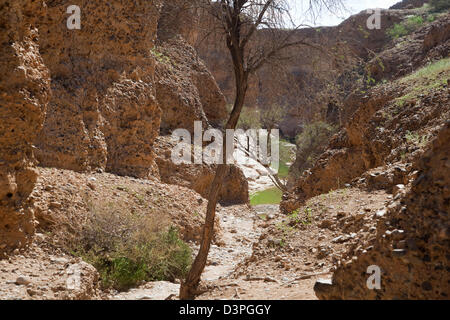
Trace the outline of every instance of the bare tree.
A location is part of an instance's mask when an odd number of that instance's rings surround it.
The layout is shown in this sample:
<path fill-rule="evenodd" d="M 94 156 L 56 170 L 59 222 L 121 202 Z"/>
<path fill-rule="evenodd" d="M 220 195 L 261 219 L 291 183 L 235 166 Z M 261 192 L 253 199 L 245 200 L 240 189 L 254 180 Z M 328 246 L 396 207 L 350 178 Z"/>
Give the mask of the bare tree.
<path fill-rule="evenodd" d="M 211 17 L 220 30 L 231 57 L 234 74 L 235 86 L 235 97 L 232 111 L 224 129 L 235 129 L 237 125 L 244 104 L 249 82 L 249 77 L 256 72 L 263 66 L 269 63 L 279 63 L 288 58 L 289 48 L 302 45 L 320 48 L 304 39 L 299 38 L 296 31 L 304 25 L 294 26 L 290 13 L 289 0 L 220 0 L 216 1 L 204 0 L 199 0 L 194 3 L 203 13 Z M 205 267 L 213 235 L 216 207 L 219 195 L 227 169 L 227 164 L 220 164 L 217 168 L 209 193 L 205 222 L 199 251 L 186 278 L 181 285 L 179 299 L 192 299 L 199 294 L 198 287 L 202 273 Z M 310 11 L 315 12 L 321 8 L 332 9 L 341 5 L 341 0 L 309 0 Z M 226 155 L 226 144 L 224 144 L 223 156 Z M 290 22 L 292 27 L 287 28 Z"/>

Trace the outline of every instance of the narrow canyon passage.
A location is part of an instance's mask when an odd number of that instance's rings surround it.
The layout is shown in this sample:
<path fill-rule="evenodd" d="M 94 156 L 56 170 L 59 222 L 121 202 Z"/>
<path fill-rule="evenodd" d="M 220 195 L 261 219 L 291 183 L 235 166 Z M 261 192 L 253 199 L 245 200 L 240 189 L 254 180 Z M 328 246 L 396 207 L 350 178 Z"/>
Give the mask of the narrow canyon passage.
<path fill-rule="evenodd" d="M 0 111 L 0 300 L 172 300 L 194 298 L 199 283 L 199 300 L 298 300 L 448 300 L 450 296 L 450 79 L 450 0 L 389 0 L 394 6 L 371 9 L 367 3 L 337 24 L 310 26 L 286 26 L 284 17 L 308 18 L 287 5 L 300 0 L 133 0 L 59 1 L 37 0 L 0 0 Z M 311 0 L 311 6 L 337 12 L 345 0 Z M 373 270 L 376 286 L 368 284 L 369 270 Z"/>
<path fill-rule="evenodd" d="M 259 205 L 252 207 L 245 205 L 221 207 L 218 213 L 221 226 L 220 243 L 212 245 L 207 266 L 202 276 L 202 287 L 208 291 L 196 298 L 200 300 L 221 299 L 246 300 L 258 299 L 265 300 L 275 299 L 288 300 L 317 300 L 313 286 L 318 279 L 331 279 L 334 264 L 338 256 L 350 248 L 357 248 L 363 239 L 363 235 L 373 233 L 378 213 L 393 196 L 383 191 L 369 193 L 356 188 L 346 188 L 310 199 L 303 209 L 305 219 L 297 223 L 291 217 L 279 213 L 279 205 Z M 121 299 L 144 300 L 174 298 L 178 295 L 179 284 L 167 282 L 154 282 L 112 297 L 112 299 Z M 360 232 L 361 238 L 356 237 L 356 232 Z"/>

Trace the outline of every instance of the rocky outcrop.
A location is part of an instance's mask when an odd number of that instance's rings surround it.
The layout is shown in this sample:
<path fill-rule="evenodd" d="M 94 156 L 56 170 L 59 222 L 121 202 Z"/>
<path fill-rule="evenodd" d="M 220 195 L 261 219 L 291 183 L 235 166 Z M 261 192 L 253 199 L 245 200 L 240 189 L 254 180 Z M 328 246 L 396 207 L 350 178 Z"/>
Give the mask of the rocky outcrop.
<path fill-rule="evenodd" d="M 203 198 L 208 198 L 210 186 L 215 174 L 216 165 L 200 164 L 175 164 L 171 159 L 172 150 L 178 142 L 169 136 L 163 136 L 158 138 L 155 144 L 157 157 L 156 160 L 159 170 L 159 174 L 162 182 L 186 187 L 194 190 L 199 193 Z M 248 183 L 241 169 L 233 165 L 230 165 L 222 187 L 219 198 L 221 203 L 232 204 L 248 203 L 249 199 L 249 188 Z"/>
<path fill-rule="evenodd" d="M 432 23 L 426 25 L 411 35 L 397 39 L 394 43 L 393 47 L 382 52 L 369 62 L 367 68 L 371 75 L 376 81 L 396 79 L 432 61 L 447 57 L 450 53 L 450 13 L 438 19 Z"/>
<path fill-rule="evenodd" d="M 209 124 L 208 120 L 215 126 L 220 125 L 222 121 L 226 118 L 226 103 L 224 97 L 211 74 L 198 56 L 195 50 L 183 39 L 179 35 L 163 43 L 154 49 L 154 54 L 157 60 L 156 71 L 156 95 L 162 111 L 161 132 L 168 133 L 179 128 L 186 129 L 193 133 L 194 125 L 194 121 L 202 121 L 206 128 Z"/>
<path fill-rule="evenodd" d="M 173 226 L 177 228 L 182 240 L 200 242 L 207 201 L 196 192 L 183 186 L 165 184 L 155 179 L 139 179 L 107 173 L 79 173 L 74 171 L 51 168 L 38 168 L 40 174 L 35 188 L 32 195 L 36 200 L 36 218 L 39 222 L 38 232 L 51 234 L 51 242 L 57 247 L 71 248 L 80 239 L 87 220 L 95 214 L 118 212 L 118 220 L 129 214 L 139 217 L 149 216 L 165 226 Z M 219 219 L 216 217 L 215 232 L 215 243 L 221 243 L 221 229 Z"/>
<path fill-rule="evenodd" d="M 195 8 L 194 3 L 199 2 L 198 0 L 163 0 L 163 4 L 158 24 L 158 40 L 165 42 L 175 37 L 180 36 L 184 39 L 191 45 L 195 45 L 198 39 L 200 24 L 200 17 L 199 10 Z"/>
<path fill-rule="evenodd" d="M 43 15 L 45 8 L 43 1 L 2 1 L 0 3 L 0 39 L 1 43 L 0 52 L 0 152 L 0 258 L 13 251 L 28 245 L 34 232 L 35 224 L 32 200 L 29 196 L 33 189 L 36 181 L 37 175 L 34 169 L 33 142 L 41 129 L 50 92 L 48 68 L 44 65 L 39 51 L 38 40 L 38 33 L 34 23 Z"/>
<path fill-rule="evenodd" d="M 150 52 L 155 40 L 160 7 L 160 2 L 139 0 L 131 3 L 123 0 L 107 1 L 82 1 L 76 3 L 81 8 L 81 30 L 69 30 L 66 26 L 66 20 L 69 16 L 66 12 L 68 6 L 75 3 L 68 1 L 48 2 L 48 14 L 40 21 L 39 28 L 42 35 L 40 42 L 42 55 L 45 63 L 51 71 L 53 96 L 50 102 L 43 130 L 35 144 L 38 149 L 37 156 L 41 165 L 81 171 L 97 169 L 105 169 L 115 173 L 140 177 L 146 177 L 154 173 L 155 165 L 151 145 L 159 130 L 160 112 L 155 99 L 153 85 L 154 59 Z"/>
<path fill-rule="evenodd" d="M 161 1 L 137 1 L 131 4 L 126 1 L 115 0 L 111 3 L 107 1 L 80 1 L 82 26 L 80 30 L 69 30 L 65 24 L 68 1 L 48 3 L 48 14 L 38 26 L 43 36 L 40 42 L 42 55 L 51 72 L 53 93 L 42 133 L 36 141 L 38 159 L 41 165 L 79 171 L 105 170 L 113 173 L 143 178 L 157 175 L 157 169 L 154 161 L 153 142 L 161 130 L 168 131 L 178 128 L 193 129 L 194 120 L 199 120 L 208 126 L 208 118 L 212 124 L 220 124 L 226 116 L 225 100 L 213 78 L 190 45 L 176 34 L 182 32 L 172 23 L 167 23 L 167 6 L 176 5 L 165 0 L 163 14 L 160 20 Z M 154 46 L 158 34 L 161 38 L 158 46 Z"/>
<path fill-rule="evenodd" d="M 427 0 L 403 0 L 390 7 L 390 9 L 397 9 L 414 8 L 418 8 L 423 6 L 424 4 L 430 2 Z"/>
<path fill-rule="evenodd" d="M 417 163 L 418 173 L 409 190 L 400 192 L 386 209 L 376 214 L 379 220 L 376 232 L 364 245 L 357 255 L 347 254 L 343 256 L 331 282 L 318 282 L 315 288 L 317 296 L 322 299 L 448 299 L 450 294 L 448 261 L 450 244 L 450 222 L 448 214 L 450 210 L 450 122 L 447 123 L 433 142 L 431 147 Z M 368 289 L 366 283 L 369 276 L 366 272 L 368 267 L 373 265 L 381 268 L 381 288 L 373 290 Z"/>

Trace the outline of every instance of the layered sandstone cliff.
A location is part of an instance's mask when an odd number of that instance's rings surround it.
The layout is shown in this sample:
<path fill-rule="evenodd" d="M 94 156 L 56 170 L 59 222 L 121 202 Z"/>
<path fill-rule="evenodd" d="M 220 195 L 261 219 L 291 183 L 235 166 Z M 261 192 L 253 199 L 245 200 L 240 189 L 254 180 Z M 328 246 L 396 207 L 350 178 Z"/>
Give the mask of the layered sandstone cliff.
<path fill-rule="evenodd" d="M 98 2 L 79 1 L 82 15 L 82 30 L 69 30 L 65 25 L 66 9 L 69 3 L 64 1 L 49 4 L 48 14 L 38 27 L 44 35 L 41 40 L 41 50 L 44 60 L 51 72 L 53 93 L 42 132 L 36 142 L 38 150 L 37 155 L 41 165 L 78 171 L 105 170 L 112 173 L 143 178 L 158 176 L 159 171 L 154 160 L 153 142 L 160 132 L 168 133 L 178 128 L 193 130 L 194 121 L 201 120 L 206 128 L 210 123 L 218 126 L 226 117 L 225 100 L 214 79 L 195 51 L 180 35 L 190 38 L 189 31 L 193 29 L 172 22 L 174 12 L 167 12 L 175 3 L 139 1 L 129 5 L 128 1 Z M 193 15 L 185 14 L 186 19 Z"/>
<path fill-rule="evenodd" d="M 2 69 L 1 90 L 2 94 L 0 164 L 1 198 L 1 231 L 0 252 L 11 251 L 28 243 L 34 231 L 34 216 L 29 195 L 33 189 L 36 178 L 32 145 L 36 145 L 33 152 L 41 166 L 67 169 L 80 172 L 107 171 L 115 174 L 142 178 L 159 177 L 160 170 L 155 161 L 154 142 L 161 131 L 169 133 L 176 128 L 192 129 L 195 120 L 203 121 L 205 127 L 211 125 L 220 126 L 226 116 L 225 99 L 211 74 L 189 43 L 194 43 L 195 29 L 190 25 L 183 25 L 171 14 L 179 9 L 187 20 L 196 18 L 195 13 L 181 10 L 181 2 L 140 0 L 132 2 L 123 0 L 105 1 L 24 1 L 2 3 Z M 229 178 L 236 186 L 237 200 L 248 201 L 242 172 L 237 169 L 231 172 Z M 66 22 L 70 15 L 67 10 L 73 4 L 81 9 L 81 29 L 69 29 Z M 190 186 L 204 195 L 206 186 L 198 187 Z M 198 169 L 208 171 L 207 177 L 214 173 L 205 166 Z"/>

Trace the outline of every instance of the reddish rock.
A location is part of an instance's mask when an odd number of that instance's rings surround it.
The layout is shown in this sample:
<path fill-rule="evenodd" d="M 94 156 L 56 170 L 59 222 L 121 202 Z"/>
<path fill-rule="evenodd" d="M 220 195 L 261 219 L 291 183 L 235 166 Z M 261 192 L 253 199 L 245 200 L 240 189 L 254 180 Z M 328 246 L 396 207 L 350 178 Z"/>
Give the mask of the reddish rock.
<path fill-rule="evenodd" d="M 154 48 L 154 54 L 157 61 L 155 86 L 156 88 L 156 96 L 162 111 L 161 131 L 165 133 L 169 133 L 174 130 L 179 128 L 186 129 L 193 133 L 194 121 L 202 121 L 205 128 L 210 123 L 216 126 L 221 124 L 227 116 L 225 99 L 213 77 L 199 57 L 194 49 L 185 40 L 178 36 L 167 41 Z"/>

